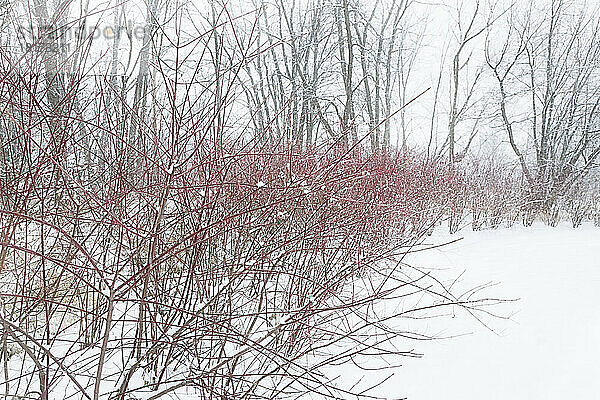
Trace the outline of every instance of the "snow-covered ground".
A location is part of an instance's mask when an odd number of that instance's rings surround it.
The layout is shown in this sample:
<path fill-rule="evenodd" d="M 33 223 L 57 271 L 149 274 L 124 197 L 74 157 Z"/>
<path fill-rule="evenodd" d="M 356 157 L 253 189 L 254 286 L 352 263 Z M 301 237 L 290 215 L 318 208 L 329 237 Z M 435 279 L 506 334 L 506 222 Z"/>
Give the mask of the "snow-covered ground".
<path fill-rule="evenodd" d="M 392 374 L 384 383 L 363 393 L 376 398 L 422 400 L 581 400 L 600 399 L 600 229 L 589 225 L 574 230 L 566 225 L 554 228 L 539 225 L 529 228 L 520 227 L 474 232 L 467 229 L 452 237 L 440 230 L 426 240 L 424 247 L 454 241 L 448 245 L 412 253 L 405 258 L 405 263 L 430 271 L 447 285 L 452 284 L 452 291 L 456 296 L 475 286 L 492 282 L 498 283 L 479 295 L 520 300 L 502 304 L 489 310 L 511 319 L 483 317 L 484 326 L 458 307 L 428 313 L 442 316 L 420 320 L 406 318 L 395 321 L 394 328 L 450 338 L 430 341 L 399 341 L 395 343 L 400 351 L 412 350 L 425 355 L 421 358 L 398 357 L 392 364 L 402 364 L 401 368 L 364 372 L 351 363 L 330 367 L 327 372 L 329 378 L 340 377 L 333 382 L 345 389 L 359 381 L 353 389 L 355 393 L 369 388 Z M 376 305 L 377 313 L 395 313 L 405 305 L 394 297 Z M 376 355 L 356 360 L 360 366 L 374 369 L 383 365 Z M 179 399 L 197 398 L 198 394 L 192 391 L 182 390 L 176 393 Z M 105 380 L 101 391 L 113 389 L 114 382 Z M 134 376 L 135 386 L 141 386 L 145 376 Z M 339 392 L 340 399 L 354 398 Z"/>
<path fill-rule="evenodd" d="M 589 225 L 574 230 L 566 225 L 554 229 L 540 225 L 529 228 L 520 227 L 474 232 L 466 229 L 458 234 L 465 239 L 444 247 L 411 255 L 407 261 L 415 265 L 444 269 L 443 273 L 458 275 L 465 270 L 460 282 L 464 286 L 493 281 L 500 284 L 487 292 L 505 298 L 520 298 L 518 302 L 502 307 L 502 312 L 515 311 L 510 321 L 488 319 L 495 333 L 463 315 L 449 324 L 448 319 L 427 321 L 430 331 L 448 335 L 467 332 L 472 334 L 439 341 L 413 343 L 414 349 L 425 355 L 420 359 L 402 359 L 403 367 L 395 371 L 395 375 L 370 394 L 392 399 L 405 396 L 412 400 L 507 400 L 600 399 L 600 229 Z M 442 234 L 435 235 L 427 242 L 437 243 L 457 237 Z"/>

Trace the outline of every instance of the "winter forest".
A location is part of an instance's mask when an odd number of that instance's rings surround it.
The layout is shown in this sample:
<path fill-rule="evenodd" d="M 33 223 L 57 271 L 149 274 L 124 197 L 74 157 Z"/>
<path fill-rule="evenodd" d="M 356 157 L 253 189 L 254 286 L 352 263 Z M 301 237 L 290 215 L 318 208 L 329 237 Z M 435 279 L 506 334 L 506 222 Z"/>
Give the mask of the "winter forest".
<path fill-rule="evenodd" d="M 0 0 L 0 399 L 181 400 L 336 399 L 401 399 L 599 399 L 600 257 L 600 3 L 589 0 Z"/>

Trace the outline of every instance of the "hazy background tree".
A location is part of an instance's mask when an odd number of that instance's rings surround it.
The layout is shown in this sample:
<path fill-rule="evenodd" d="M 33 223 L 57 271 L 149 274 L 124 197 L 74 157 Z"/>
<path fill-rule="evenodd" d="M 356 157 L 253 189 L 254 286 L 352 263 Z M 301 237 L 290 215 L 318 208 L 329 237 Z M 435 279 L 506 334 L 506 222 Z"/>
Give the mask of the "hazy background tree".
<path fill-rule="evenodd" d="M 497 100 L 500 120 L 505 131 L 511 148 L 521 167 L 528 184 L 531 207 L 527 222 L 531 223 L 538 210 L 545 211 L 552 224 L 556 223 L 558 215 L 557 201 L 571 185 L 587 174 L 595 166 L 600 150 L 599 124 L 600 86 L 600 43 L 598 39 L 600 22 L 596 8 L 561 0 L 554 0 L 541 12 L 531 3 L 519 11 L 515 10 L 509 14 L 505 23 L 508 27 L 503 34 L 496 29 L 488 33 L 486 52 L 487 62 L 496 80 L 495 96 Z"/>

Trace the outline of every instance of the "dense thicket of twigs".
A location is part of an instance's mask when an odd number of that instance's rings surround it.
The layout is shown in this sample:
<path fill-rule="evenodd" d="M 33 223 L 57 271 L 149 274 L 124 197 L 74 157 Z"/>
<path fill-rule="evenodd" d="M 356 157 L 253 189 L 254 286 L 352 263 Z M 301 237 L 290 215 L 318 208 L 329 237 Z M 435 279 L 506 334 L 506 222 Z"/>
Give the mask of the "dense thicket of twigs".
<path fill-rule="evenodd" d="M 420 332 L 403 329 L 403 318 L 425 318 L 448 307 L 459 307 L 477 317 L 497 300 L 479 296 L 479 288 L 456 298 L 443 280 L 401 261 L 439 223 L 447 220 L 453 233 L 469 221 L 475 230 L 521 220 L 529 224 L 541 209 L 522 173 L 495 162 L 475 162 L 432 154 L 391 149 L 392 80 L 408 78 L 389 69 L 399 44 L 395 42 L 408 2 L 400 2 L 389 27 L 394 35 L 384 40 L 384 26 L 376 43 L 390 55 L 376 70 L 378 82 L 368 78 L 367 36 L 372 19 L 351 30 L 351 19 L 361 16 L 346 0 L 338 7 L 313 9 L 314 21 L 329 21 L 337 30 L 343 75 L 320 74 L 321 63 L 304 70 L 293 62 L 321 52 L 323 26 L 314 26 L 308 44 L 291 49 L 269 36 L 261 42 L 256 27 L 264 14 L 246 20 L 213 2 L 207 17 L 191 29 L 181 22 L 185 12 L 150 1 L 136 66 L 124 68 L 116 49 L 100 75 L 92 57 L 92 38 L 80 34 L 67 50 L 41 42 L 62 43 L 57 26 L 71 23 L 66 12 L 50 11 L 43 2 L 23 14 L 45 29 L 32 45 L 20 48 L 15 37 L 0 35 L 0 333 L 0 396 L 19 398 L 157 399 L 174 396 L 209 399 L 295 398 L 303 394 L 348 399 L 352 388 L 339 385 L 323 372 L 326 367 L 351 362 L 362 355 L 415 356 L 396 347 L 398 340 L 429 339 Z M 553 204 L 562 204 L 577 226 L 586 217 L 599 218 L 595 183 L 581 180 Z M 361 125 L 352 75 L 352 41 L 361 38 L 365 94 L 372 86 L 376 100 Z M 316 83 L 304 80 L 308 72 L 332 85 L 343 82 L 343 94 L 330 100 L 317 97 Z M 392 298 L 400 311 L 384 318 L 373 312 L 378 303 Z M 254 85 L 251 78 L 269 66 L 282 70 Z M 404 89 L 398 108 L 411 102 Z M 560 213 L 548 213 L 547 221 L 556 221 Z M 126 37 L 114 37 L 114 49 Z M 279 64 L 288 53 L 292 64 Z M 311 47 L 315 53 L 294 54 Z M 356 390 L 358 399 L 370 393 Z"/>
<path fill-rule="evenodd" d="M 430 273 L 401 264 L 403 254 L 416 244 L 443 215 L 456 174 L 452 167 L 405 152 L 367 152 L 361 147 L 333 143 L 300 147 L 291 142 L 274 144 L 257 137 L 231 134 L 224 121 L 232 89 L 229 72 L 210 81 L 208 89 L 196 92 L 194 85 L 177 86 L 178 71 L 161 73 L 161 87 L 144 95 L 145 109 L 130 97 L 115 92 L 112 78 L 86 77 L 81 74 L 49 74 L 38 69 L 40 64 L 15 61 L 4 51 L 1 64 L 0 101 L 2 116 L 0 235 L 0 306 L 2 375 L 0 389 L 3 396 L 25 398 L 155 398 L 189 394 L 194 398 L 285 398 L 307 393 L 339 398 L 349 395 L 349 388 L 336 386 L 320 369 L 366 354 L 413 355 L 389 345 L 396 339 L 425 339 L 420 333 L 393 329 L 369 310 L 384 298 L 405 299 L 403 309 L 387 321 L 426 316 L 430 309 L 459 306 L 473 313 L 497 300 L 467 295 L 457 299 Z"/>
<path fill-rule="evenodd" d="M 153 399 L 191 387 L 193 395 L 205 398 L 281 398 L 306 392 L 340 397 L 346 393 L 320 374 L 319 368 L 377 350 L 388 355 L 404 353 L 384 346 L 395 337 L 420 337 L 417 332 L 393 331 L 364 309 L 386 296 L 406 296 L 406 308 L 395 317 L 411 317 L 433 307 L 458 304 L 472 311 L 494 300 L 452 297 L 430 274 L 400 264 L 402 254 L 413 245 L 441 218 L 456 174 L 448 166 L 431 164 L 416 156 L 391 152 L 373 153 L 336 146 L 298 149 L 291 146 L 268 146 L 252 140 L 229 145 L 213 139 L 198 113 L 189 118 L 194 131 L 179 127 L 173 118 L 145 122 L 140 138 L 132 144 L 119 132 L 119 124 L 98 123 L 96 118 L 110 118 L 101 89 L 89 101 L 86 110 L 101 110 L 100 115 L 72 113 L 80 97 L 67 96 L 52 110 L 36 95 L 46 89 L 29 75 L 13 73 L 5 63 L 2 91 L 3 121 L 1 239 L 0 267 L 3 381 L 1 387 L 5 396 L 127 398 L 145 393 Z"/>

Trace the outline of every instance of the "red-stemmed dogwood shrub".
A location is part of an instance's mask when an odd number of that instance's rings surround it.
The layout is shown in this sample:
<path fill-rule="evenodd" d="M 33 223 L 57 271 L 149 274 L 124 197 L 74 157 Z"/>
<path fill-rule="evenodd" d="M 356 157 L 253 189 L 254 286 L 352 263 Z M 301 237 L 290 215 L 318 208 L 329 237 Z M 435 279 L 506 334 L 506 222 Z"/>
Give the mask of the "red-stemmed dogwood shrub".
<path fill-rule="evenodd" d="M 220 60 L 220 74 L 206 73 L 206 62 L 201 60 L 191 70 L 168 53 L 155 60 L 153 80 L 131 95 L 114 77 L 87 76 L 82 69 L 68 75 L 40 73 L 40 64 L 0 53 L 0 140 L 0 356 L 4 373 L 0 378 L 0 395 L 9 398 L 157 399 L 162 398 L 246 399 L 299 397 L 303 395 L 346 398 L 354 391 L 358 399 L 370 393 L 335 383 L 325 372 L 326 368 L 373 354 L 390 359 L 415 353 L 398 349 L 403 340 L 430 338 L 402 326 L 406 318 L 424 318 L 433 310 L 461 306 L 472 314 L 498 300 L 467 295 L 457 298 L 429 272 L 402 263 L 404 255 L 420 242 L 453 203 L 457 177 L 455 169 L 408 152 L 369 152 L 358 143 L 348 147 L 329 140 L 317 145 L 296 146 L 293 141 L 270 142 L 228 123 L 236 112 L 238 73 L 249 58 L 241 49 Z M 372 310 L 385 299 L 403 304 L 384 318 Z M 197 38 L 207 49 L 213 44 L 208 33 Z"/>

